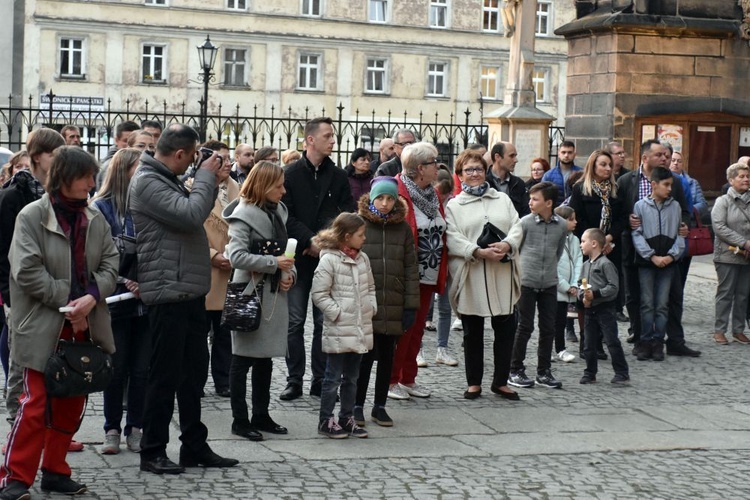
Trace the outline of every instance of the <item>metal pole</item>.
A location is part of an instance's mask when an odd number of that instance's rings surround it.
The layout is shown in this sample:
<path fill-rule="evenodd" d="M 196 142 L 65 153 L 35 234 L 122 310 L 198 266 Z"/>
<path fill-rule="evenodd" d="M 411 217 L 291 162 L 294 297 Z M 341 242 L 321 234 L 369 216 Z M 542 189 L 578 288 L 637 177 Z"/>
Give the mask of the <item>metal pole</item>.
<path fill-rule="evenodd" d="M 200 132 L 201 142 L 205 142 L 207 138 L 207 130 L 208 96 L 209 82 L 211 74 L 211 70 L 208 68 L 203 68 L 203 82 L 204 86 L 203 97 L 201 103 L 200 128 Z"/>

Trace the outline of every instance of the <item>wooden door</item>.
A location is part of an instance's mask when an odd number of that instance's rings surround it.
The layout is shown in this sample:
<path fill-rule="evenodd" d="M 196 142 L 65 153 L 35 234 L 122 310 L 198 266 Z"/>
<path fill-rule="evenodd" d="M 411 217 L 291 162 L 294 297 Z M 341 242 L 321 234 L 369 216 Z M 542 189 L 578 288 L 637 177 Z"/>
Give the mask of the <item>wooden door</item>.
<path fill-rule="evenodd" d="M 730 158 L 732 131 L 731 125 L 705 125 L 691 124 L 689 139 L 689 163 L 687 167 L 689 175 L 697 180 L 704 191 L 720 191 L 722 186 L 726 183 L 726 169 L 734 160 Z"/>

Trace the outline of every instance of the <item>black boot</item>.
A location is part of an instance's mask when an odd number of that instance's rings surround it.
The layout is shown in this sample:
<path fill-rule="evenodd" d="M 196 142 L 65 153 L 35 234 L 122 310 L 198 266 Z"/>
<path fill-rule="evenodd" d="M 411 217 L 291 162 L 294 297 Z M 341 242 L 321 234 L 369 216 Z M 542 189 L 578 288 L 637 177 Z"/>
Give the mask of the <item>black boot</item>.
<path fill-rule="evenodd" d="M 53 492 L 71 495 L 76 495 L 81 494 L 87 491 L 86 485 L 74 481 L 68 476 L 60 474 L 44 471 L 42 475 L 41 486 L 42 491 L 47 492 Z"/>
<path fill-rule="evenodd" d="M 664 361 L 664 342 L 657 340 L 651 341 L 651 356 L 654 361 Z"/>
<path fill-rule="evenodd" d="M 636 344 L 636 346 L 633 350 L 633 354 L 637 356 L 637 360 L 641 361 L 648 360 L 652 358 L 652 343 L 647 341 L 641 341 Z"/>

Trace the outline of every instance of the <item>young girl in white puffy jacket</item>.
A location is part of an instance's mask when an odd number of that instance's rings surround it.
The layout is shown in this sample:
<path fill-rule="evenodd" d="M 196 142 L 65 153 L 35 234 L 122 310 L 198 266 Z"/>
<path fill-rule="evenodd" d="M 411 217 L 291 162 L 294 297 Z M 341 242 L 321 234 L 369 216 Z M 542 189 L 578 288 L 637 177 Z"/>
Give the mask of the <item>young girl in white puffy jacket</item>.
<path fill-rule="evenodd" d="M 356 214 L 342 213 L 334 221 L 331 227 L 318 233 L 313 239 L 313 243 L 321 249 L 320 261 L 314 273 L 311 295 L 313 302 L 324 314 L 324 329 L 322 339 L 322 351 L 328 355 L 321 395 L 320 417 L 318 427 L 319 434 L 332 438 L 367 437 L 367 432 L 356 424 L 353 414 L 362 355 L 373 348 L 373 336 L 372 319 L 377 310 L 374 281 L 369 259 L 361 250 L 365 240 L 365 221 Z M 338 423 L 334 417 L 333 412 L 340 387 L 340 407 Z"/>
<path fill-rule="evenodd" d="M 563 253 L 557 263 L 558 281 L 557 292 L 558 308 L 556 314 L 555 351 L 552 355 L 553 360 L 558 359 L 565 362 L 571 362 L 575 360 L 575 355 L 566 350 L 565 337 L 567 314 L 569 310 L 575 311 L 576 299 L 578 290 L 577 283 L 582 267 L 582 256 L 579 240 L 573 232 L 577 224 L 575 211 L 566 204 L 555 208 L 555 214 L 567 220 L 568 230 Z"/>

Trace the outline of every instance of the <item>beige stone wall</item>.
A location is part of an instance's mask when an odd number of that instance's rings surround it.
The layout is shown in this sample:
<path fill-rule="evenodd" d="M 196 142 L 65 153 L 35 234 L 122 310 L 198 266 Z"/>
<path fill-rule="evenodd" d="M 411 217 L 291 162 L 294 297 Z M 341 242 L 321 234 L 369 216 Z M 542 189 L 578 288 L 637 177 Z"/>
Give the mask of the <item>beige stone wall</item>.
<path fill-rule="evenodd" d="M 722 108 L 722 100 L 747 102 L 747 82 L 750 59 L 750 48 L 746 42 L 732 38 L 667 37 L 641 33 L 606 33 L 583 38 L 570 39 L 567 82 L 568 120 L 566 136 L 577 141 L 582 152 L 589 152 L 614 138 L 624 142 L 627 152 L 635 151 L 634 118 L 638 115 L 681 113 L 704 111 L 739 112 Z"/>
<path fill-rule="evenodd" d="M 506 83 L 509 40 L 500 35 L 481 31 L 481 0 L 451 0 L 448 30 L 428 28 L 429 0 L 392 3 L 391 21 L 388 25 L 368 23 L 367 1 L 325 0 L 322 18 L 300 17 L 300 0 L 248 1 L 249 9 L 243 12 L 226 10 L 226 0 L 170 0 L 168 8 L 145 6 L 142 0 L 124 0 L 116 3 L 75 0 L 41 0 L 27 3 L 27 66 L 23 78 L 24 93 L 36 95 L 52 87 L 57 95 L 99 96 L 111 99 L 113 108 L 121 108 L 129 98 L 132 107 L 141 107 L 147 99 L 152 110 L 166 100 L 171 111 L 186 103 L 188 112 L 197 112 L 203 85 L 196 81 L 200 70 L 195 47 L 209 34 L 215 45 L 249 50 L 248 88 L 222 86 L 224 53 L 220 50 L 215 67 L 218 82 L 210 89 L 209 110 L 216 113 L 221 102 L 223 114 L 233 114 L 238 103 L 243 114 L 251 114 L 254 105 L 260 114 L 291 110 L 297 116 L 303 116 L 305 107 L 331 111 L 341 102 L 352 116 L 357 108 L 363 114 L 385 117 L 387 112 L 416 119 L 422 111 L 426 120 L 438 111 L 441 121 L 448 121 L 452 112 L 459 121 L 468 107 L 472 112 L 472 122 L 479 119 L 480 65 L 491 64 L 501 67 L 500 96 Z M 537 37 L 537 64 L 550 67 L 551 102 L 540 104 L 540 108 L 564 120 L 566 41 L 560 37 Z M 86 79 L 60 79 L 59 74 L 59 35 L 83 36 L 86 40 Z M 141 48 L 143 43 L 163 43 L 167 48 L 167 80 L 166 84 L 141 82 Z M 297 90 L 298 53 L 302 50 L 323 54 L 323 84 L 319 91 Z M 384 96 L 364 92 L 366 57 L 375 55 L 390 57 L 390 87 Z M 430 59 L 449 63 L 446 98 L 426 98 L 427 66 Z M 555 1 L 554 24 L 558 26 L 574 18 L 572 0 Z M 502 100 L 484 103 L 485 114 L 502 105 Z"/>

